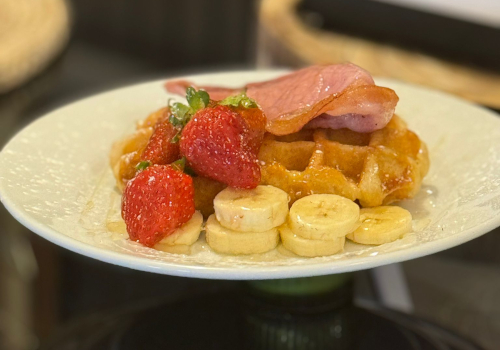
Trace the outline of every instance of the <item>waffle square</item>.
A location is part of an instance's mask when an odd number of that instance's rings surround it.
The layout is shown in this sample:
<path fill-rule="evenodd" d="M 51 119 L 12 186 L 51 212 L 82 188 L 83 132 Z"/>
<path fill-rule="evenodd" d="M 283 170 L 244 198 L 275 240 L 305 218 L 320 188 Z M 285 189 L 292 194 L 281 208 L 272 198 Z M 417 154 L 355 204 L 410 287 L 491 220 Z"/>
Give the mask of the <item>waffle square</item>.
<path fill-rule="evenodd" d="M 345 129 L 336 130 L 326 129 L 302 130 L 296 133 L 284 136 L 266 135 L 259 154 L 262 173 L 262 183 L 280 188 L 287 192 L 291 198 L 291 202 L 308 195 L 318 193 L 328 193 L 340 195 L 359 202 L 362 207 L 370 207 L 388 204 L 392 202 L 413 197 L 418 191 L 429 167 L 429 160 L 426 146 L 415 133 L 407 129 L 406 123 L 395 114 L 386 127 L 371 133 L 359 133 Z"/>

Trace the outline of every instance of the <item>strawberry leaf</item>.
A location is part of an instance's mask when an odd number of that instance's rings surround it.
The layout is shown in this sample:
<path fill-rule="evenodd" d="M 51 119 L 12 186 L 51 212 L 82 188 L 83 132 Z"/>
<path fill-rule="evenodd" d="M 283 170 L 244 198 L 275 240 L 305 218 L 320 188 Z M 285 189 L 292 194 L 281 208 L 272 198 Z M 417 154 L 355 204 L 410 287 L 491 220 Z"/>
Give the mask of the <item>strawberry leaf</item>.
<path fill-rule="evenodd" d="M 207 107 L 210 101 L 210 99 L 209 95 L 206 91 L 202 90 L 199 90 L 198 93 L 200 97 L 201 100 L 203 101 L 204 107 Z"/>
<path fill-rule="evenodd" d="M 171 109 L 172 114 L 176 116 L 177 119 L 182 120 L 183 120 L 190 111 L 190 108 L 187 106 L 181 103 L 175 102 L 177 103 L 173 103 Z"/>
<path fill-rule="evenodd" d="M 171 165 L 173 168 L 182 172 L 184 171 L 186 164 L 186 158 L 184 157 L 172 163 L 171 164 Z"/>
<path fill-rule="evenodd" d="M 227 97 L 223 100 L 218 103 L 221 105 L 227 105 L 235 107 L 239 107 L 240 106 L 246 108 L 258 108 L 256 101 L 250 98 L 246 95 L 246 92 L 241 92 L 240 94 L 232 96 Z"/>
<path fill-rule="evenodd" d="M 208 106 L 210 99 L 209 95 L 206 91 L 202 90 L 197 91 L 192 87 L 188 87 L 186 90 L 186 98 L 188 102 L 189 106 L 177 102 L 172 104 L 170 110 L 171 110 L 171 114 L 168 119 L 171 124 L 178 130 L 177 134 L 169 141 L 172 143 L 177 143 L 180 139 L 182 131 L 184 127 L 190 120 L 195 113 L 199 110 L 204 108 Z"/>
<path fill-rule="evenodd" d="M 186 98 L 190 107 L 191 107 L 194 112 L 195 112 L 208 106 L 209 100 L 209 96 L 207 92 L 203 90 L 196 91 L 193 87 L 188 87 L 186 91 Z"/>
<path fill-rule="evenodd" d="M 136 165 L 136 170 L 142 171 L 143 170 L 144 170 L 151 165 L 149 161 L 142 161 Z"/>

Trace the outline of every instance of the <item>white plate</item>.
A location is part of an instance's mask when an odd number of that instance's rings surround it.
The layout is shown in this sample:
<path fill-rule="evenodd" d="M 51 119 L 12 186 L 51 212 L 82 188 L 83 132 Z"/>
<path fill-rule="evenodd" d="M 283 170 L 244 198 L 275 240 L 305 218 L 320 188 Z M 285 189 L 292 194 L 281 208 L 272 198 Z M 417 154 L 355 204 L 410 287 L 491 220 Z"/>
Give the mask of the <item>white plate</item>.
<path fill-rule="evenodd" d="M 308 259 L 283 255 L 278 250 L 259 256 L 222 256 L 209 251 L 203 239 L 196 244 L 191 255 L 176 255 L 153 250 L 129 241 L 126 235 L 119 233 L 123 228 L 119 213 L 120 197 L 114 187 L 114 180 L 108 164 L 108 155 L 112 142 L 132 130 L 135 122 L 166 103 L 169 97 L 162 87 L 164 80 L 119 89 L 86 99 L 55 111 L 29 125 L 11 140 L 0 154 L 0 195 L 5 206 L 16 219 L 35 233 L 61 246 L 81 254 L 114 264 L 145 271 L 180 276 L 221 279 L 268 279 L 331 274 L 365 269 L 423 256 L 458 245 L 486 233 L 500 225 L 500 120 L 496 114 L 445 94 L 391 80 L 379 79 L 377 84 L 393 88 L 400 97 L 397 111 L 430 147 L 431 169 L 417 198 L 400 204 L 411 211 L 414 217 L 414 233 L 398 241 L 377 247 L 347 244 L 345 252 L 334 256 Z M 278 71 L 252 71 L 193 76 L 188 78 L 200 84 L 240 86 L 247 82 L 269 79 L 283 73 Z"/>

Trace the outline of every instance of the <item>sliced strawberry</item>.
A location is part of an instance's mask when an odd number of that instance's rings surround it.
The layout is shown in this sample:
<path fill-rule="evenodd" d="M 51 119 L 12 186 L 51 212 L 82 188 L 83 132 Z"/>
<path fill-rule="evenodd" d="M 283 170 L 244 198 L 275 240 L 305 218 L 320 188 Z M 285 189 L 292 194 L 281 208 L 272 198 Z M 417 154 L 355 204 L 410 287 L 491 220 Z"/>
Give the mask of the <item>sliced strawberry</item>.
<path fill-rule="evenodd" d="M 141 161 L 148 161 L 152 164 L 158 164 L 162 165 L 171 163 L 179 159 L 179 144 L 171 142 L 179 130 L 175 129 L 166 117 L 162 119 L 158 121 L 146 147 L 141 156 Z"/>
<path fill-rule="evenodd" d="M 224 183 L 232 187 L 243 188 L 254 188 L 259 184 L 261 175 L 257 156 L 257 152 L 251 132 L 246 121 L 240 114 L 228 107 L 219 105 L 202 109 L 196 113 L 183 129 L 180 144 L 181 154 L 186 157 L 191 168 L 198 174 Z"/>
<path fill-rule="evenodd" d="M 130 239 L 141 243 L 149 247 L 153 246 L 166 236 L 172 233 L 190 219 L 195 211 L 194 198 L 194 188 L 192 178 L 180 171 L 174 169 L 170 166 L 160 165 L 153 165 L 140 172 L 131 180 L 127 184 L 122 197 L 122 216 L 126 224 Z"/>

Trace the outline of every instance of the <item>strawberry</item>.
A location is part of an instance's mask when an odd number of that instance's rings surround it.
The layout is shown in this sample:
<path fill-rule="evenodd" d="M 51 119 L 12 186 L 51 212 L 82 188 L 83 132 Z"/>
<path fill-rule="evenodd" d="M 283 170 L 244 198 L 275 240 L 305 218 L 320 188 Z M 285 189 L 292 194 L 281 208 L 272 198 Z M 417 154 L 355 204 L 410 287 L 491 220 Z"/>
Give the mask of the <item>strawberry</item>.
<path fill-rule="evenodd" d="M 162 165 L 171 163 L 180 158 L 179 153 L 179 147 L 178 143 L 171 143 L 172 140 L 178 132 L 166 118 L 156 123 L 154 131 L 150 138 L 146 147 L 141 155 L 141 161 L 148 161 L 152 164 L 158 164 Z"/>
<path fill-rule="evenodd" d="M 170 234 L 189 220 L 195 211 L 194 198 L 194 188 L 192 178 L 184 173 L 166 165 L 153 165 L 140 172 L 131 180 L 127 184 L 122 197 L 122 216 L 126 224 L 130 239 L 151 247 Z"/>
<path fill-rule="evenodd" d="M 263 113 L 261 109 L 257 108 L 252 108 L 237 106 L 239 107 L 234 107 L 230 106 L 231 109 L 241 115 L 241 116 L 246 122 L 249 127 L 250 131 L 249 136 L 249 145 L 253 148 L 254 152 L 258 154 L 260 147 L 262 143 L 265 132 L 265 128 L 267 120 Z"/>
<path fill-rule="evenodd" d="M 241 115 L 227 106 L 220 105 L 213 107 L 209 107 L 199 110 L 186 125 L 182 131 L 180 142 L 180 152 L 187 159 L 190 166 L 197 174 L 222 182 L 232 187 L 243 188 L 254 188 L 260 183 L 260 168 L 258 163 L 257 152 L 252 139 L 250 130 L 246 121 Z"/>

